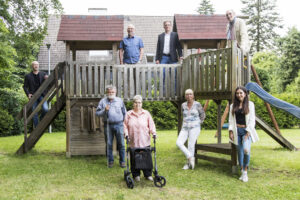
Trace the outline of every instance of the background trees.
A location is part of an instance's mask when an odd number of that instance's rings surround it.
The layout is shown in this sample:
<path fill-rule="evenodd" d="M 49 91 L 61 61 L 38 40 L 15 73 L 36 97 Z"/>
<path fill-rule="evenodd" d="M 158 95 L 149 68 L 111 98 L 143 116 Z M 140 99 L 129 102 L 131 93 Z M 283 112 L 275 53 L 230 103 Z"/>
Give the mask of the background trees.
<path fill-rule="evenodd" d="M 215 10 L 213 7 L 213 6 L 210 1 L 211 0 L 201 0 L 201 1 L 198 8 L 197 7 L 197 11 L 199 14 L 210 15 L 214 14 Z"/>
<path fill-rule="evenodd" d="M 251 52 L 258 52 L 267 49 L 272 49 L 275 44 L 275 39 L 279 36 L 276 29 L 282 28 L 281 19 L 278 12 L 276 10 L 276 0 L 240 0 L 246 6 L 241 9 L 242 13 L 247 16 L 249 16 L 249 19 L 247 21 L 248 28 L 248 32 L 249 36 L 252 41 Z"/>

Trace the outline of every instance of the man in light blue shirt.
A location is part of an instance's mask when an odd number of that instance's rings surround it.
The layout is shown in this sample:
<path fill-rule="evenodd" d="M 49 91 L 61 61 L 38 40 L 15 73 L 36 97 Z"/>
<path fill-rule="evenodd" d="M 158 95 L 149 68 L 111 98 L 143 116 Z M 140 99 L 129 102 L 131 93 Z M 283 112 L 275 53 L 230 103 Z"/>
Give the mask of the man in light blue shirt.
<path fill-rule="evenodd" d="M 135 29 L 134 25 L 130 24 L 127 29 L 128 35 L 129 36 L 124 37 L 120 44 L 119 48 L 120 48 L 119 52 L 120 64 L 136 64 L 141 62 L 143 54 L 143 50 L 144 46 L 143 42 L 141 38 L 137 36 L 135 36 Z"/>
<path fill-rule="evenodd" d="M 116 87 L 109 84 L 106 88 L 106 97 L 100 100 L 96 111 L 96 115 L 103 117 L 104 121 L 104 128 L 105 136 L 107 143 L 107 148 L 108 166 L 109 168 L 113 167 L 114 162 L 113 153 L 113 140 L 114 136 L 116 136 L 119 153 L 120 158 L 119 163 L 122 168 L 126 167 L 125 160 L 125 147 L 124 140 L 123 123 L 125 116 L 126 112 L 126 108 L 121 98 L 116 97 Z"/>

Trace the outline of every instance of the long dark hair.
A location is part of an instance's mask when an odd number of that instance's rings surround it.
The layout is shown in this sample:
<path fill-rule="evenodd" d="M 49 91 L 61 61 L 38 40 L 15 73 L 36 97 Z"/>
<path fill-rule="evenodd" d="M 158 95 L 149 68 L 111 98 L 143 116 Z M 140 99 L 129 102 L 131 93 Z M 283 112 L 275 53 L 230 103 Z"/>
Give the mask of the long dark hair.
<path fill-rule="evenodd" d="M 248 95 L 247 90 L 246 88 L 242 86 L 238 86 L 235 91 L 235 96 L 233 104 L 232 115 L 236 114 L 235 113 L 239 108 L 240 102 L 238 98 L 236 97 L 236 93 L 239 89 L 243 91 L 245 93 L 245 97 L 242 104 L 242 113 L 245 115 L 249 113 L 249 99 Z"/>

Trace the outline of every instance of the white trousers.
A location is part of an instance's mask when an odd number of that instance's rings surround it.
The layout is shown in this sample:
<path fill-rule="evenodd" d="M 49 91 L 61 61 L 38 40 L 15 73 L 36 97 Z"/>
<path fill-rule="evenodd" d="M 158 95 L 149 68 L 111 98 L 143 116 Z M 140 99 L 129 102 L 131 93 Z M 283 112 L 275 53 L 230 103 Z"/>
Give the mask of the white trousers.
<path fill-rule="evenodd" d="M 195 144 L 198 137 L 200 133 L 200 127 L 194 127 L 196 128 L 188 129 L 189 130 L 181 129 L 181 130 L 177 139 L 176 144 L 183 153 L 185 154 L 186 158 L 194 157 L 195 149 Z M 187 140 L 188 138 L 188 148 L 186 148 L 184 144 Z"/>

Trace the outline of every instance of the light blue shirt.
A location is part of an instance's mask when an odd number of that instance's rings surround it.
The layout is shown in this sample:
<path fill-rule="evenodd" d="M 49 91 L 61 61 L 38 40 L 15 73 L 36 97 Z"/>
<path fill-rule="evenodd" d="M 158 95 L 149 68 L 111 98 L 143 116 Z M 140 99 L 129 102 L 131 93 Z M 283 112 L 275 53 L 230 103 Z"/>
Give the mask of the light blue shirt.
<path fill-rule="evenodd" d="M 129 64 L 134 64 L 138 62 L 139 61 L 140 53 L 140 49 L 144 47 L 144 46 L 143 42 L 141 38 L 137 36 L 129 37 L 128 36 L 124 38 L 123 39 L 120 44 L 119 48 L 124 50 L 123 62 Z"/>
<path fill-rule="evenodd" d="M 108 117 L 109 123 L 120 123 L 124 121 L 126 112 L 126 108 L 121 98 L 117 97 L 116 97 L 111 101 L 106 97 L 102 99 L 101 100 L 98 105 L 96 112 L 96 115 L 99 116 L 104 117 L 104 122 L 107 122 L 107 115 Z M 105 110 L 106 105 L 110 105 L 110 108 L 107 113 Z"/>

